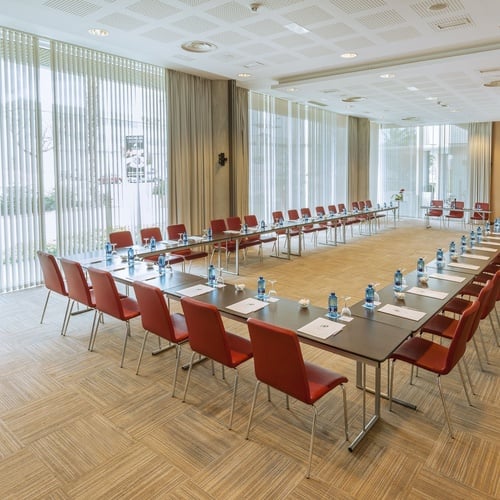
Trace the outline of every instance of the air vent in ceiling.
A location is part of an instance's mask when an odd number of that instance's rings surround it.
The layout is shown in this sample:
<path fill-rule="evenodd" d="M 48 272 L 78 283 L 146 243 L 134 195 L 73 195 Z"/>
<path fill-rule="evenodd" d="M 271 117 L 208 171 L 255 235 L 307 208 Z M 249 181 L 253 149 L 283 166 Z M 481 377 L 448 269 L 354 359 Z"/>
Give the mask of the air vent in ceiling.
<path fill-rule="evenodd" d="M 343 102 L 349 103 L 360 102 L 365 100 L 367 98 L 360 96 L 354 96 L 352 97 L 347 97 L 342 99 Z"/>
<path fill-rule="evenodd" d="M 434 30 L 439 31 L 457 29 L 461 29 L 473 26 L 473 22 L 471 18 L 467 16 L 458 17 L 443 19 L 432 24 Z"/>
<path fill-rule="evenodd" d="M 308 104 L 317 106 L 326 107 L 327 105 L 327 104 L 320 102 L 312 100 L 310 100 L 309 99 Z"/>

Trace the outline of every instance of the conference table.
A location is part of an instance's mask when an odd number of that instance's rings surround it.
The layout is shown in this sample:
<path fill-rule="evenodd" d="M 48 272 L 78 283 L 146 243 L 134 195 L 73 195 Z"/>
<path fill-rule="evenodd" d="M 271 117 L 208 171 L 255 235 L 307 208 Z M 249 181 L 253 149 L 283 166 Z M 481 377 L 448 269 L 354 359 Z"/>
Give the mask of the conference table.
<path fill-rule="evenodd" d="M 474 212 L 482 215 L 484 219 L 484 223 L 487 219 L 487 216 L 493 212 L 490 210 L 485 210 L 473 208 L 455 208 L 451 205 L 438 206 L 430 205 L 423 205 L 419 207 L 425 211 L 424 218 L 426 228 L 430 228 L 430 218 L 429 213 L 428 215 L 429 210 L 441 210 L 442 214 L 441 218 L 445 217 L 444 213 L 452 211 L 463 212 L 465 217 L 465 213 L 469 213 Z"/>

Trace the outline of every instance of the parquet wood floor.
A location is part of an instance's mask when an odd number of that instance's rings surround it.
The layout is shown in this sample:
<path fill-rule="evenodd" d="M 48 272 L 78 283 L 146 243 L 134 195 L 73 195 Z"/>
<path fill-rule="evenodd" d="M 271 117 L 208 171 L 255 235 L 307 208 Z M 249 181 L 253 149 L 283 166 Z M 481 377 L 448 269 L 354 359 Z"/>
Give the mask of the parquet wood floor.
<path fill-rule="evenodd" d="M 311 479 L 305 479 L 311 409 L 295 401 L 286 411 L 283 396 L 274 392 L 271 404 L 261 390 L 249 441 L 244 438 L 255 379 L 252 362 L 242 365 L 232 432 L 227 429 L 233 373 L 227 371 L 224 381 L 218 368 L 213 378 L 209 362 L 194 368 L 186 403 L 180 402 L 186 371 L 179 374 L 177 398 L 171 398 L 174 351 L 155 356 L 145 354 L 139 377 L 134 374 L 143 333 L 139 320 L 134 320 L 123 369 L 118 366 L 124 325 L 107 317 L 91 354 L 87 349 L 92 313 L 72 317 L 66 338 L 59 335 L 65 300 L 52 296 L 44 324 L 38 324 L 46 290 L 41 287 L 0 296 L 0 498 L 5 499 L 184 499 L 306 499 L 396 498 L 401 499 L 458 498 L 479 499 L 500 497 L 500 419 L 499 376 L 500 356 L 488 321 L 481 325 L 491 362 L 481 372 L 473 348 L 466 353 L 477 394 L 469 407 L 456 372 L 442 379 L 456 435 L 450 440 L 434 376 L 422 371 L 413 386 L 408 385 L 409 367 L 397 364 L 395 387 L 397 395 L 418 405 L 417 411 L 397 406 L 389 413 L 387 401 L 382 402 L 382 417 L 364 441 L 350 454 L 343 436 L 341 392 L 334 391 L 320 403 Z M 241 281 L 254 288 L 259 274 L 276 279 L 277 294 L 296 299 L 307 296 L 316 305 L 326 304 L 328 292 L 351 296 L 351 303 L 362 298 L 367 282 L 390 283 L 396 266 L 412 271 L 419 255 L 431 260 L 436 249 L 459 237 L 460 229 L 425 229 L 421 221 L 402 220 L 397 230 L 389 226 L 372 237 L 355 235 L 346 245 L 313 247 L 308 237 L 304 257 L 285 261 L 266 257 L 261 265 L 253 249 L 242 267 Z M 351 438 L 361 426 L 361 393 L 355 386 L 355 366 L 352 361 L 303 345 L 304 358 L 348 375 L 347 394 Z M 227 321 L 227 328 L 246 336 L 245 325 Z M 157 346 L 156 339 L 150 335 L 149 352 Z M 188 361 L 190 350 L 183 348 L 182 361 Z"/>

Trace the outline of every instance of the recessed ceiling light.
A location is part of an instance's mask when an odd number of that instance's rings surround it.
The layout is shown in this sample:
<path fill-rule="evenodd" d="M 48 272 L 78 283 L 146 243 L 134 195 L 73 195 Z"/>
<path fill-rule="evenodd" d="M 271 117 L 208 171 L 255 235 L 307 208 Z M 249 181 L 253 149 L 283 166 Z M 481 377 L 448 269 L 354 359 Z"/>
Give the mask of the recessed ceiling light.
<path fill-rule="evenodd" d="M 358 56 L 358 54 L 353 52 L 348 52 L 346 53 L 342 53 L 340 57 L 342 58 L 349 59 L 354 58 Z"/>
<path fill-rule="evenodd" d="M 286 89 L 288 92 L 294 92 L 298 90 L 298 89 L 294 87 L 291 87 Z"/>
<path fill-rule="evenodd" d="M 500 87 L 500 80 L 495 80 L 483 84 L 483 86 L 488 87 Z"/>
<path fill-rule="evenodd" d="M 443 2 L 439 3 L 437 3 L 433 4 L 428 7 L 428 10 L 433 11 L 439 11 L 448 8 L 448 4 Z"/>
<path fill-rule="evenodd" d="M 385 73 L 380 75 L 379 74 L 380 78 L 385 79 L 390 79 L 395 78 L 395 74 L 391 73 Z"/>
<path fill-rule="evenodd" d="M 351 103 L 356 102 L 360 102 L 366 100 L 366 97 L 358 96 L 352 96 L 354 97 L 350 97 L 342 98 L 342 102 Z"/>
<path fill-rule="evenodd" d="M 248 73 L 238 73 L 237 77 L 238 76 L 240 78 L 250 78 L 252 75 Z"/>
<path fill-rule="evenodd" d="M 425 98 L 425 100 L 432 101 L 437 100 L 437 97 L 431 96 L 429 96 Z"/>
<path fill-rule="evenodd" d="M 407 86 L 407 90 L 414 92 L 412 91 L 418 91 L 419 89 L 417 87 L 413 86 L 409 86 L 408 88 Z"/>
<path fill-rule="evenodd" d="M 101 37 L 105 37 L 109 36 L 109 32 L 107 30 L 99 28 L 90 28 L 89 30 L 88 28 L 88 33 L 93 36 Z"/>
<path fill-rule="evenodd" d="M 191 41 L 183 43 L 181 47 L 185 50 L 190 52 L 203 53 L 209 52 L 213 51 L 217 49 L 216 45 L 210 42 L 195 40 L 196 41 Z"/>
<path fill-rule="evenodd" d="M 285 28 L 297 34 L 304 34 L 309 33 L 309 30 L 306 28 L 296 23 L 291 23 L 286 25 L 285 24 Z"/>

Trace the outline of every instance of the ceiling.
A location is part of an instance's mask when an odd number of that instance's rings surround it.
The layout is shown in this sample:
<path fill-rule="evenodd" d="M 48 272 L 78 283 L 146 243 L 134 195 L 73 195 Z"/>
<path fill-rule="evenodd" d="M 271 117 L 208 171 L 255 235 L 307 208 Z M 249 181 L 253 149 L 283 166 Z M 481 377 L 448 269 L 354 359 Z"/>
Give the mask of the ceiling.
<path fill-rule="evenodd" d="M 500 121 L 500 0 L 259 0 L 141 0 L 0 0 L 0 25 L 113 53 L 202 76 L 237 80 L 239 86 L 383 123 L 407 124 Z M 217 47 L 211 52 L 197 53 L 184 50 L 181 45 L 191 41 L 209 42 Z M 109 36 L 102 38 L 89 36 L 88 28 L 101 28 L 109 31 Z M 296 33 L 284 27 L 293 23 L 310 31 L 303 34 Z M 340 55 L 347 52 L 358 53 L 355 59 L 343 59 Z M 381 74 L 391 74 L 391 78 L 380 78 Z"/>

